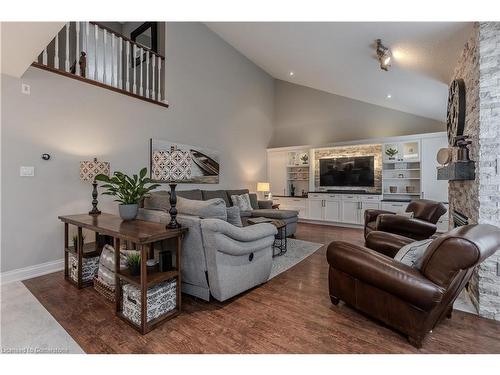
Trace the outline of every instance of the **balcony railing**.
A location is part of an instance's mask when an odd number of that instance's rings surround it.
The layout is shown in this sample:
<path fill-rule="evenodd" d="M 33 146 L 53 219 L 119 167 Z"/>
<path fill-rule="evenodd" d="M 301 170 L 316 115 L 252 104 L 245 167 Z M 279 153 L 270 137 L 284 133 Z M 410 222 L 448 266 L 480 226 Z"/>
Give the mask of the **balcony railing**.
<path fill-rule="evenodd" d="M 165 58 L 156 52 L 104 26 L 94 22 L 68 22 L 43 51 L 32 65 L 34 66 L 128 95 L 143 100 L 168 107 L 165 97 Z"/>

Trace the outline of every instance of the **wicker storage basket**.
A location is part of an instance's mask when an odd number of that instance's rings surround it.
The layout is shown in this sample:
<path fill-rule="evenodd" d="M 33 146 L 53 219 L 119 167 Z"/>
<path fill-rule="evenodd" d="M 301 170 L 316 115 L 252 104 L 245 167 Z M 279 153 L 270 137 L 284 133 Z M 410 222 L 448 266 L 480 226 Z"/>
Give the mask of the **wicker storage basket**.
<path fill-rule="evenodd" d="M 115 289 L 109 286 L 102 281 L 96 276 L 95 276 L 93 280 L 94 285 L 94 289 L 108 300 L 112 302 L 115 302 Z"/>
<path fill-rule="evenodd" d="M 99 255 L 94 257 L 86 257 L 82 258 L 82 281 L 83 283 L 92 281 L 94 277 L 98 272 L 99 260 Z M 68 264 L 69 274 L 71 278 L 74 282 L 78 282 L 78 258 L 76 254 L 70 252 L 68 255 Z"/>
<path fill-rule="evenodd" d="M 172 310 L 176 307 L 176 287 L 177 281 L 175 279 L 155 285 L 147 290 L 147 320 L 148 322 Z M 141 325 L 141 301 L 140 296 L 141 294 L 139 288 L 131 284 L 125 284 L 123 287 L 123 315 L 137 325 Z"/>

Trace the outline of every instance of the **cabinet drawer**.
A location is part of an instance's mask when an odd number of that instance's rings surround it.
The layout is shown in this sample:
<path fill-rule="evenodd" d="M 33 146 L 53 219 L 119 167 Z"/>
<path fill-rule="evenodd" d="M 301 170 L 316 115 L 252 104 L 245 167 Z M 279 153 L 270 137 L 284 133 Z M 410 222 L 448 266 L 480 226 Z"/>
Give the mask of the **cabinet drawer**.
<path fill-rule="evenodd" d="M 325 194 L 321 194 L 309 193 L 308 196 L 309 199 L 323 199 Z"/>
<path fill-rule="evenodd" d="M 324 194 L 324 199 L 330 201 L 335 201 L 340 199 L 340 196 L 335 194 Z"/>
<path fill-rule="evenodd" d="M 360 196 L 358 195 L 341 195 L 341 199 L 344 201 L 360 201 Z"/>
<path fill-rule="evenodd" d="M 297 207 L 305 209 L 306 207 L 306 199 L 302 198 L 285 198 L 283 202 L 284 205 L 288 207 Z"/>
<path fill-rule="evenodd" d="M 381 200 L 381 196 L 379 195 L 362 195 L 360 196 L 361 200 L 369 202 L 377 202 Z"/>

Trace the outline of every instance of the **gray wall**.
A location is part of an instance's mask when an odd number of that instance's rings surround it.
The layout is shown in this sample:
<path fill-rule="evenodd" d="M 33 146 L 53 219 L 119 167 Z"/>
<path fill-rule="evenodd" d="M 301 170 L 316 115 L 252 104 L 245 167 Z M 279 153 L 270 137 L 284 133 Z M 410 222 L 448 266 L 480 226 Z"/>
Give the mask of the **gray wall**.
<path fill-rule="evenodd" d="M 271 147 L 289 146 L 310 144 L 319 145 L 336 142 L 377 137 L 396 136 L 430 132 L 445 131 L 445 124 L 438 121 L 378 106 L 279 80 L 275 80 L 275 109 L 274 130 Z"/>
<path fill-rule="evenodd" d="M 21 80 L 2 75 L 2 257 L 1 272 L 63 258 L 63 226 L 57 219 L 58 215 L 89 211 L 91 186 L 79 180 L 79 161 L 96 156 L 111 163 L 112 170 L 120 170 L 131 173 L 149 165 L 148 146 L 149 138 L 153 137 L 213 148 L 221 151 L 221 187 L 246 187 L 254 189 L 256 181 L 265 179 L 266 150 L 272 135 L 273 101 L 273 79 L 266 74 L 203 25 L 199 23 L 169 23 L 167 37 L 167 98 L 172 106 L 168 109 L 31 67 Z M 117 206 L 106 197 L 100 197 L 100 209 L 115 212 Z M 35 166 L 35 177 L 19 177 L 19 166 Z M 21 81 L 31 85 L 31 96 L 21 94 Z M 45 152 L 52 154 L 51 161 L 42 161 L 40 157 Z M 214 190 L 217 185 L 206 185 Z"/>

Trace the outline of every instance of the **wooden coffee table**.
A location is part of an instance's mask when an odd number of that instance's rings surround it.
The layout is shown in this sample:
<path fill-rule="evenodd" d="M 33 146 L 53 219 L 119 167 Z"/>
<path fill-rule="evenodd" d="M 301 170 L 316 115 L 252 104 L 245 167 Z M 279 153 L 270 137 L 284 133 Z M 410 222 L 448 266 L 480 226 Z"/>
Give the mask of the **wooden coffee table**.
<path fill-rule="evenodd" d="M 65 257 L 65 277 L 68 278 L 67 262 L 69 247 L 68 240 L 69 232 L 68 228 L 70 224 L 78 227 L 78 244 L 83 244 L 82 228 L 86 228 L 99 234 L 110 236 L 114 239 L 115 257 L 115 304 L 116 315 L 128 323 L 134 328 L 143 334 L 145 334 L 167 319 L 173 318 L 181 312 L 181 242 L 183 235 L 187 232 L 187 228 L 167 229 L 164 224 L 138 220 L 124 221 L 116 215 L 104 213 L 98 215 L 81 214 L 77 215 L 60 216 L 59 219 L 64 223 L 65 231 L 64 241 Z M 147 289 L 155 285 L 176 278 L 176 307 L 167 313 L 149 322 L 147 320 Z M 157 266 L 153 267 L 147 267 L 146 260 L 154 256 L 154 243 L 168 239 L 176 239 L 176 268 L 165 272 L 160 272 Z M 138 326 L 124 316 L 122 312 L 123 305 L 121 287 L 123 282 L 127 282 L 139 288 L 141 292 L 141 324 Z M 128 241 L 141 253 L 141 266 L 140 275 L 136 276 L 131 275 L 128 269 L 120 269 L 120 241 Z M 76 251 L 80 268 L 79 275 L 81 274 L 83 251 L 82 246 L 78 245 Z M 79 281 L 78 286 L 82 287 Z"/>

